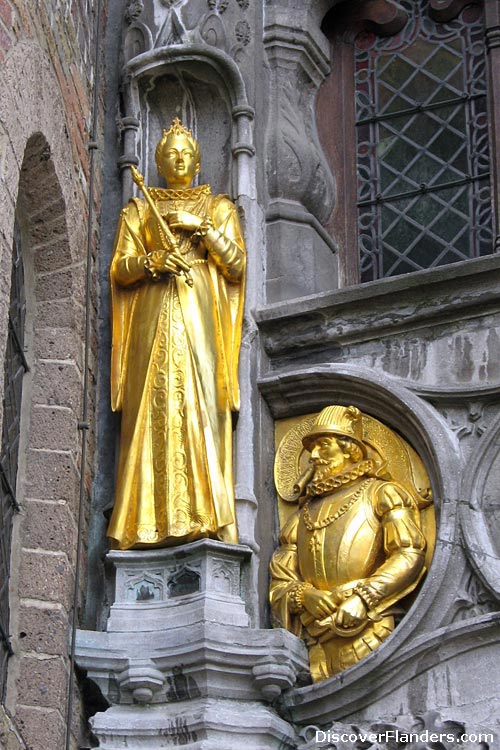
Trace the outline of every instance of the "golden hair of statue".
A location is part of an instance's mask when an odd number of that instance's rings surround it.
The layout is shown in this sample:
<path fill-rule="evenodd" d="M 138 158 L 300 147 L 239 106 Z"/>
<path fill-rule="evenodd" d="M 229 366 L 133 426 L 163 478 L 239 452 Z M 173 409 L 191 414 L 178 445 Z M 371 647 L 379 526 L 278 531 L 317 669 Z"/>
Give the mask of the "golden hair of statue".
<path fill-rule="evenodd" d="M 238 362 L 241 334 L 245 264 L 245 249 L 236 207 L 226 195 L 213 195 L 209 185 L 190 187 L 200 168 L 200 151 L 194 136 L 176 118 L 157 144 L 156 159 L 159 174 L 166 180 L 167 189 L 147 188 L 141 174 L 132 167 L 133 177 L 144 198 L 133 198 L 121 212 L 110 271 L 112 316 L 111 396 L 113 410 L 121 412 L 120 450 L 114 507 L 108 531 L 114 547 L 122 549 L 175 545 L 210 536 L 235 544 L 238 540 L 235 514 L 232 463 L 232 413 L 239 409 Z"/>
<path fill-rule="evenodd" d="M 406 441 L 379 421 L 363 413 L 356 407 L 333 405 L 322 410 L 319 414 L 287 422 L 276 456 L 275 479 L 279 495 L 281 531 L 279 548 L 272 557 L 270 599 L 275 622 L 305 639 L 309 651 L 311 675 L 314 682 L 321 681 L 354 665 L 374 650 L 388 637 L 407 608 L 412 594 L 421 580 L 430 561 L 435 543 L 435 524 L 429 480 L 421 459 Z"/>

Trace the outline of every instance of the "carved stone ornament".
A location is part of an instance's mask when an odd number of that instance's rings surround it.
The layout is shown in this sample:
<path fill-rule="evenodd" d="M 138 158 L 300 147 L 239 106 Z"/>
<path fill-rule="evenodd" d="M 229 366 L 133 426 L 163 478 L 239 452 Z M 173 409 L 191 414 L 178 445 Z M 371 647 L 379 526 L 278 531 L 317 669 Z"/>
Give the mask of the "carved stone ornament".
<path fill-rule="evenodd" d="M 276 131 L 280 133 L 280 137 L 276 143 L 277 156 L 276 161 L 268 163 L 270 171 L 274 163 L 277 167 L 276 173 L 268 171 L 269 181 L 272 197 L 281 197 L 299 201 L 321 221 L 325 221 L 332 206 L 333 194 L 332 179 L 318 144 L 308 126 L 312 119 L 308 103 L 304 102 L 304 98 L 298 81 L 290 81 L 282 82 L 282 94 L 280 101 Z"/>
<path fill-rule="evenodd" d="M 456 622 L 483 615 L 494 611 L 498 611 L 500 605 L 492 594 L 484 585 L 476 574 L 468 568 L 457 594 L 452 622 Z"/>
<path fill-rule="evenodd" d="M 238 42 L 245 46 L 249 44 L 251 37 L 251 31 L 249 23 L 245 20 L 237 22 L 235 29 L 235 35 Z"/>
<path fill-rule="evenodd" d="M 207 4 L 210 11 L 215 11 L 221 14 L 225 12 L 229 4 L 229 0 L 207 0 Z"/>
<path fill-rule="evenodd" d="M 144 9 L 144 4 L 143 0 L 129 0 L 125 12 L 125 18 L 126 22 L 130 25 L 140 16 Z"/>
<path fill-rule="evenodd" d="M 472 727 L 454 719 L 442 719 L 438 711 L 428 711 L 420 715 L 397 717 L 394 722 L 382 722 L 351 724 L 335 722 L 328 727 L 309 726 L 299 732 L 304 742 L 298 745 L 298 750 L 339 750 L 372 750 L 392 750 L 396 747 L 400 750 L 452 750 L 492 750 L 495 746 L 496 733 L 489 728 L 476 726 Z"/>

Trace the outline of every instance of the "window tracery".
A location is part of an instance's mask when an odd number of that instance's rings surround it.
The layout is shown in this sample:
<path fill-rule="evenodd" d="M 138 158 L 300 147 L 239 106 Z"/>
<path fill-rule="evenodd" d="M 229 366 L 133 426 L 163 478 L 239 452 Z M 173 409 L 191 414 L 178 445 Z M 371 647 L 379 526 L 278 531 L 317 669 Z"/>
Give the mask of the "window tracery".
<path fill-rule="evenodd" d="M 352 180 L 356 185 L 346 197 L 331 225 L 334 233 L 343 222 L 349 229 L 344 236 L 346 282 L 369 281 L 482 256 L 494 252 L 487 102 L 487 74 L 483 4 L 451 0 L 376 0 L 357 4 L 341 3 L 324 20 L 333 45 L 333 90 L 351 78 L 352 107 L 344 109 L 346 123 L 344 133 L 353 164 L 340 163 L 335 149 L 330 148 L 332 165 L 345 181 Z M 355 261 L 347 255 L 359 255 Z M 353 129 L 349 141 L 348 127 Z"/>

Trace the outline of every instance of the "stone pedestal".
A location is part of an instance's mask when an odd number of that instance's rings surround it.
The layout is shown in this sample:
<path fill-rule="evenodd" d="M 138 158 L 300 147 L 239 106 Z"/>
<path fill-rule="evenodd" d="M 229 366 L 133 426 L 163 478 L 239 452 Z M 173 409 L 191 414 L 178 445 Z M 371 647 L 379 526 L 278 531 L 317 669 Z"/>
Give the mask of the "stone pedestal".
<path fill-rule="evenodd" d="M 113 551 L 107 555 L 115 573 L 115 596 L 105 632 L 77 631 L 76 662 L 99 687 L 111 708 L 92 717 L 92 728 L 103 750 L 122 748 L 159 750 L 178 745 L 190 750 L 231 750 L 239 746 L 251 750 L 285 750 L 296 746 L 294 729 L 277 714 L 270 704 L 285 689 L 295 684 L 299 673 L 307 671 L 307 654 L 303 643 L 285 630 L 258 630 L 250 628 L 244 602 L 250 549 L 243 545 L 230 545 L 210 540 L 202 540 L 182 547 L 147 551 Z"/>
<path fill-rule="evenodd" d="M 138 621 L 142 632 L 170 629 L 206 621 L 239 626 L 248 626 L 249 620 L 241 594 L 243 569 L 242 564 L 250 558 L 251 549 L 243 545 L 230 545 L 206 539 L 180 547 L 142 551 L 112 551 L 106 557 L 116 570 L 115 583 L 115 597 L 107 624 L 107 632 L 137 632 Z"/>

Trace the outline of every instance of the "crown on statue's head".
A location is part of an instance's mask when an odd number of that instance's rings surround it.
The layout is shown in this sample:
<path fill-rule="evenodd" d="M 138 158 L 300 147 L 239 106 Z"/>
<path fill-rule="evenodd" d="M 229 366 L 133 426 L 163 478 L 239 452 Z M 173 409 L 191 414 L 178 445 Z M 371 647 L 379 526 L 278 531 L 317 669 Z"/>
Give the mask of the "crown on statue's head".
<path fill-rule="evenodd" d="M 162 151 L 168 144 L 171 139 L 177 137 L 184 137 L 190 144 L 193 150 L 195 157 L 199 162 L 200 156 L 200 152 L 198 143 L 192 133 L 191 129 L 186 128 L 178 117 L 175 117 L 172 122 L 171 126 L 167 129 L 163 129 L 161 138 L 157 146 L 155 155 L 157 164 Z"/>
<path fill-rule="evenodd" d="M 163 137 L 167 138 L 171 135 L 183 135 L 188 138 L 194 141 L 195 140 L 192 134 L 192 130 L 185 127 L 177 116 L 176 118 L 175 116 L 169 129 L 163 129 Z"/>

